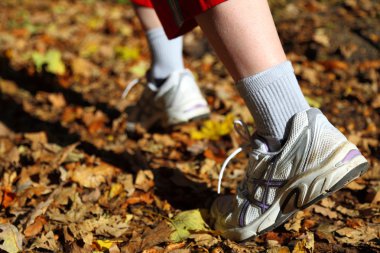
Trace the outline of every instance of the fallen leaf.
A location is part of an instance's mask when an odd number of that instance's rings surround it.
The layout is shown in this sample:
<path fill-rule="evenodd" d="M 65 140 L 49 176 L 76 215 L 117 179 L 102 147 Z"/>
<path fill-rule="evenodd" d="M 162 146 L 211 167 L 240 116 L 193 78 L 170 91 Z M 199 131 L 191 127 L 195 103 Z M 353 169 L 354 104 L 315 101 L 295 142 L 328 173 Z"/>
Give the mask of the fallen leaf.
<path fill-rule="evenodd" d="M 331 210 L 327 208 L 319 206 L 320 205 L 314 205 L 314 212 L 321 214 L 324 216 L 326 216 L 330 218 L 330 219 L 334 219 L 338 218 L 338 216 L 337 212 Z"/>
<path fill-rule="evenodd" d="M 196 233 L 190 235 L 189 238 L 194 240 L 196 244 L 203 247 L 210 248 L 217 244 L 218 242 L 217 238 L 209 234 L 203 233 Z"/>
<path fill-rule="evenodd" d="M 103 240 L 96 240 L 96 244 L 100 247 L 101 250 L 109 250 L 114 244 L 119 243 L 124 241 L 120 240 L 109 240 L 105 239 Z"/>
<path fill-rule="evenodd" d="M 46 64 L 46 71 L 50 72 L 51 73 L 59 75 L 63 75 L 65 72 L 65 66 L 61 58 L 61 53 L 57 50 L 52 49 L 47 51 L 46 54 L 42 54 L 38 52 L 34 52 L 32 55 L 32 59 L 35 65 L 38 72 L 42 71 L 42 67 Z"/>
<path fill-rule="evenodd" d="M 301 228 L 301 223 L 304 218 L 304 212 L 302 211 L 298 211 L 295 216 L 289 221 L 284 225 L 285 229 L 289 231 L 298 232 Z"/>
<path fill-rule="evenodd" d="M 358 210 L 354 210 L 346 208 L 340 205 L 336 208 L 337 211 L 350 217 L 358 217 L 360 214 Z"/>
<path fill-rule="evenodd" d="M 313 36 L 313 40 L 318 43 L 325 47 L 329 47 L 330 46 L 330 42 L 329 38 L 326 34 L 325 30 L 322 28 L 317 28 Z"/>
<path fill-rule="evenodd" d="M 109 198 L 111 199 L 115 197 L 125 190 L 123 189 L 123 185 L 119 183 L 113 183 L 111 186 L 110 192 L 109 194 Z"/>
<path fill-rule="evenodd" d="M 34 221 L 34 223 L 30 225 L 24 230 L 24 234 L 26 237 L 30 237 L 35 236 L 41 232 L 43 228 L 44 224 L 46 224 L 47 223 L 45 218 L 42 216 L 38 216 Z"/>
<path fill-rule="evenodd" d="M 190 133 L 191 138 L 195 140 L 202 140 L 206 139 L 213 140 L 218 140 L 223 136 L 229 134 L 233 129 L 234 114 L 227 114 L 222 121 L 218 121 L 208 120 L 203 123 L 203 125 L 200 130 L 197 130 L 193 129 Z"/>
<path fill-rule="evenodd" d="M 153 182 L 154 177 L 152 171 L 150 170 L 140 170 L 137 174 L 135 182 L 135 187 L 144 191 L 147 192 L 154 186 L 154 180 Z"/>
<path fill-rule="evenodd" d="M 31 249 L 40 249 L 38 250 L 44 249 L 48 251 L 57 252 L 61 251 L 59 245 L 58 247 L 57 241 L 53 232 L 54 231 L 50 231 L 45 234 L 44 233 L 41 237 L 37 237 L 36 239 L 31 246 Z"/>
<path fill-rule="evenodd" d="M 314 251 L 314 234 L 311 232 L 307 232 L 305 236 L 302 240 L 297 242 L 292 252 L 293 253 L 313 253 Z"/>
<path fill-rule="evenodd" d="M 54 108 L 63 108 L 66 104 L 66 102 L 64 96 L 63 97 L 62 93 L 49 93 L 48 98 L 49 102 L 51 103 Z"/>
<path fill-rule="evenodd" d="M 290 253 L 290 252 L 289 248 L 285 246 L 280 246 L 282 247 L 275 247 L 271 248 L 266 251 L 268 253 Z"/>
<path fill-rule="evenodd" d="M 305 98 L 308 103 L 311 107 L 320 108 L 323 102 L 322 98 L 314 98 L 307 96 L 305 96 Z"/>
<path fill-rule="evenodd" d="M 71 63 L 71 68 L 72 70 L 74 75 L 78 76 L 82 76 L 87 78 L 91 77 L 92 73 L 93 70 L 96 69 L 96 66 L 89 61 L 83 58 L 77 57 L 78 58 L 74 58 Z"/>
<path fill-rule="evenodd" d="M 0 238 L 1 240 L 0 245 L 0 249 L 1 249 L 9 253 L 17 253 L 21 251 L 22 251 L 22 243 L 23 237 L 22 235 L 14 225 L 10 224 L 6 223 L 8 224 L 0 224 Z"/>
<path fill-rule="evenodd" d="M 164 242 L 169 242 L 170 240 L 170 235 L 172 230 L 170 225 L 167 222 L 161 221 L 155 228 L 151 229 L 146 229 L 143 234 L 142 237 L 143 238 L 142 243 L 142 248 L 145 249 L 150 248 L 155 245 L 157 245 Z"/>
<path fill-rule="evenodd" d="M 71 175 L 71 179 L 75 182 L 76 182 L 85 187 L 91 188 L 95 188 L 109 179 L 115 174 L 115 169 L 111 166 L 105 163 L 102 163 L 96 166 L 78 166 L 74 171 L 70 171 Z"/>
<path fill-rule="evenodd" d="M 126 61 L 134 60 L 139 58 L 140 54 L 140 53 L 138 48 L 132 48 L 125 46 L 119 46 L 115 48 L 115 52 L 117 56 Z"/>
<path fill-rule="evenodd" d="M 204 221 L 198 208 L 195 210 L 183 211 L 170 220 L 170 224 L 171 224 L 173 228 L 173 232 L 171 234 L 170 239 L 174 242 L 179 242 L 184 240 L 188 238 L 191 234 L 191 232 L 198 231 L 207 231 L 208 229 L 205 222 Z"/>
<path fill-rule="evenodd" d="M 362 190 L 367 186 L 363 184 L 359 184 L 355 181 L 352 181 L 352 182 L 345 186 L 347 188 L 351 190 L 356 191 Z"/>

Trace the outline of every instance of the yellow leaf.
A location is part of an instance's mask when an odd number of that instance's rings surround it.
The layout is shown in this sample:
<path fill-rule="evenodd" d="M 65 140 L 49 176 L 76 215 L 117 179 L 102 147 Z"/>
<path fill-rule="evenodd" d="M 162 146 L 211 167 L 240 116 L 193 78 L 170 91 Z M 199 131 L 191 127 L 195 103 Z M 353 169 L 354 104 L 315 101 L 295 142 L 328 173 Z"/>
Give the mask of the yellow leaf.
<path fill-rule="evenodd" d="M 116 196 L 120 194 L 124 189 L 123 190 L 123 185 L 119 183 L 114 183 L 113 185 L 112 183 L 111 189 L 109 194 L 109 198 L 111 199 Z"/>
<path fill-rule="evenodd" d="M 115 52 L 117 56 L 118 56 L 124 60 L 126 61 L 133 60 L 137 59 L 139 57 L 140 53 L 138 48 L 132 48 L 124 46 L 119 46 L 115 48 Z"/>
<path fill-rule="evenodd" d="M 130 68 L 129 67 L 129 72 L 135 76 L 144 76 L 149 67 L 147 63 L 148 62 L 143 61 L 139 61 L 139 63 L 135 65 Z"/>
<path fill-rule="evenodd" d="M 121 240 L 110 240 L 104 239 L 106 240 L 96 240 L 96 242 L 101 248 L 102 249 L 108 249 L 106 250 L 110 249 L 110 247 L 115 243 L 119 243 L 123 241 Z"/>
<path fill-rule="evenodd" d="M 197 210 L 191 210 L 182 212 L 177 215 L 172 219 L 170 220 L 170 224 L 171 224 L 173 228 L 173 232 L 171 233 L 170 238 L 173 242 L 179 242 L 184 240 L 188 238 L 191 234 L 191 232 L 196 231 L 203 231 L 208 230 L 199 210 L 200 209 L 195 209 Z"/>
<path fill-rule="evenodd" d="M 314 234 L 311 232 L 307 232 L 306 237 L 301 240 L 297 242 L 292 252 L 293 253 L 312 253 L 314 250 Z"/>
<path fill-rule="evenodd" d="M 322 103 L 322 98 L 313 98 L 306 96 L 305 97 L 305 98 L 308 103 L 311 107 L 320 108 Z"/>
<path fill-rule="evenodd" d="M 221 121 L 216 121 L 208 120 L 204 122 L 202 127 L 199 131 L 195 129 L 193 129 L 190 133 L 192 139 L 199 140 L 203 139 L 216 140 L 220 139 L 220 137 L 227 135 L 231 132 L 233 128 L 233 124 L 234 116 L 233 114 L 229 114 Z"/>

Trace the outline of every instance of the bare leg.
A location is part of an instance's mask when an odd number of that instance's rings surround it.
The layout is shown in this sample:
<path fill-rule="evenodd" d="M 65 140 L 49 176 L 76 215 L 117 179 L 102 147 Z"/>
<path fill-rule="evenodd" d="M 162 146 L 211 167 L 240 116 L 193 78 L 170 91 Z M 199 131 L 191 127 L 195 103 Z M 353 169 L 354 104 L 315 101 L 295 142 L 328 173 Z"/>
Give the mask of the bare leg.
<path fill-rule="evenodd" d="M 285 133 L 286 126 L 292 116 L 297 113 L 305 110 L 309 107 L 300 89 L 290 62 L 286 62 L 286 57 L 275 26 L 267 0 L 230 0 L 214 7 L 196 17 L 197 22 L 205 33 L 216 52 L 236 82 L 240 94 L 243 98 L 255 121 L 258 134 L 266 138 L 271 150 L 279 149 Z"/>
<path fill-rule="evenodd" d="M 216 52 L 234 79 L 236 81 L 267 69 L 273 66 L 285 61 L 286 57 L 276 30 L 274 23 L 268 4 L 266 0 L 232 0 L 221 4 L 196 17 L 197 22 L 205 33 Z"/>
<path fill-rule="evenodd" d="M 162 26 L 158 17 L 154 9 L 146 7 L 140 6 L 133 6 L 135 7 L 135 11 L 143 27 L 144 31 L 147 31 L 153 29 L 162 27 Z"/>

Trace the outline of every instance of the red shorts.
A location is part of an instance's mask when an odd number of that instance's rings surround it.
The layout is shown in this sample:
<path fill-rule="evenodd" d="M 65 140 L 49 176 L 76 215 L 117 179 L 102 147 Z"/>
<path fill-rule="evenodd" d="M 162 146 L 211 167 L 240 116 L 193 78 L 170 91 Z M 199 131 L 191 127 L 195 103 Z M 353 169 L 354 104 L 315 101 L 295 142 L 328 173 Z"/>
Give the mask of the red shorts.
<path fill-rule="evenodd" d="M 184 34 L 191 30 L 198 25 L 195 20 L 196 16 L 217 5 L 228 0 L 131 0 L 134 4 L 151 8 L 155 7 L 154 8 L 163 26 L 168 38 L 174 38 Z"/>

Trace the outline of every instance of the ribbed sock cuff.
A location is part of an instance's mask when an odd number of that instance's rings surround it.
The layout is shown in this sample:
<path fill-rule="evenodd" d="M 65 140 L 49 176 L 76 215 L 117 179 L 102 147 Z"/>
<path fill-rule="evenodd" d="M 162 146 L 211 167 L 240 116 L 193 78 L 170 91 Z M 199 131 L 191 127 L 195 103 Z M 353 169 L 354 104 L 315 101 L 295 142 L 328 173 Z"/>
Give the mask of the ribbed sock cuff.
<path fill-rule="evenodd" d="M 280 140 L 283 139 L 286 125 L 291 117 L 295 114 L 310 108 L 302 93 L 290 62 L 286 61 L 267 70 L 246 78 L 242 79 L 237 82 L 237 88 L 240 94 L 243 98 L 255 121 L 258 134 L 264 137 L 275 138 Z"/>

